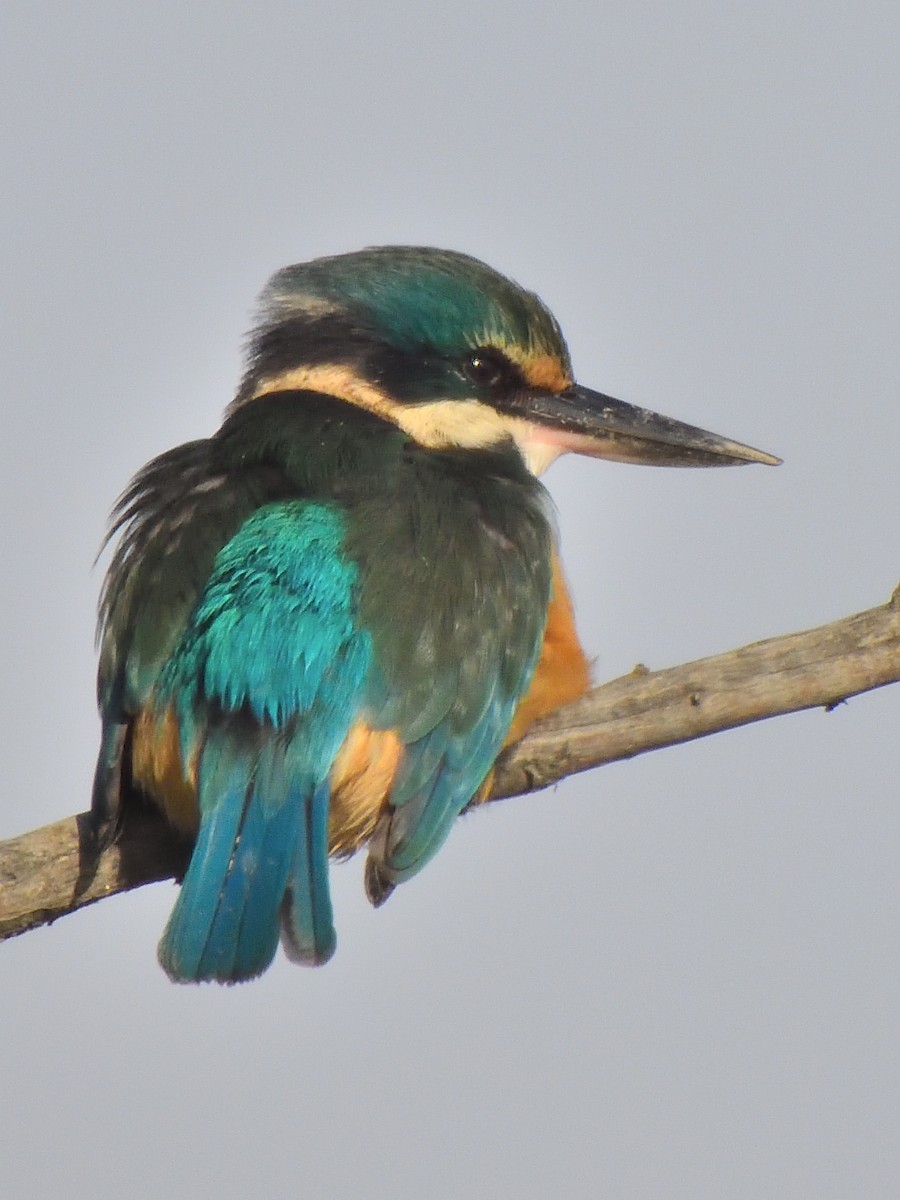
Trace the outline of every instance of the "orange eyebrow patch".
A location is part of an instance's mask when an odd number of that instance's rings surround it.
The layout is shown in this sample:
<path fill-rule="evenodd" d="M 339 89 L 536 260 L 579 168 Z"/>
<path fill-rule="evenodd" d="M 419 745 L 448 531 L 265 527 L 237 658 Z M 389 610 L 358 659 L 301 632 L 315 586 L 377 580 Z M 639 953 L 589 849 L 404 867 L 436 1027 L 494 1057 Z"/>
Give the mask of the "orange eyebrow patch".
<path fill-rule="evenodd" d="M 522 365 L 526 379 L 531 385 L 556 392 L 564 390 L 572 385 L 573 381 L 559 360 L 551 355 L 535 355 L 527 358 Z"/>
<path fill-rule="evenodd" d="M 329 819 L 329 854 L 341 857 L 350 855 L 371 837 L 383 808 L 404 752 L 404 745 L 393 730 L 373 730 L 363 721 L 354 725 L 337 756 L 331 773 L 331 799 Z"/>
<path fill-rule="evenodd" d="M 530 352 L 514 345 L 507 344 L 498 348 L 519 367 L 527 383 L 534 387 L 555 392 L 562 391 L 571 386 L 573 381 L 567 369 L 555 354 Z"/>

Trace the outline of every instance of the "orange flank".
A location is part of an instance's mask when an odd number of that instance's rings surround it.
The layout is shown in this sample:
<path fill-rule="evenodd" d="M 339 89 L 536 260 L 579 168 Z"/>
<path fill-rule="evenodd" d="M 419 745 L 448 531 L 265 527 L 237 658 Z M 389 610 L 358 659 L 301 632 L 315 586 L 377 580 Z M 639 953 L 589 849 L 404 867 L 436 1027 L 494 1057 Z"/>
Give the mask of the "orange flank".
<path fill-rule="evenodd" d="M 589 665 L 575 629 L 573 606 L 567 590 L 558 556 L 554 552 L 552 594 L 540 658 L 529 690 L 519 705 L 504 744 L 509 745 L 518 740 L 535 721 L 586 693 L 590 685 Z"/>
<path fill-rule="evenodd" d="M 404 751 L 403 744 L 393 730 L 373 730 L 362 721 L 353 726 L 340 751 L 332 769 L 332 785 L 329 820 L 329 854 L 340 857 L 349 856 L 371 838 L 386 800 Z"/>
<path fill-rule="evenodd" d="M 362 721 L 356 723 L 346 738 L 332 768 L 329 825 L 329 855 L 349 857 L 372 837 L 404 753 L 404 745 L 393 730 L 375 730 Z M 558 559 L 554 553 L 552 594 L 540 657 L 530 688 L 518 707 L 504 744 L 508 745 L 519 739 L 536 720 L 584 694 L 590 685 L 589 666 L 575 631 L 573 610 Z M 195 835 L 199 826 L 196 785 L 197 761 L 182 764 L 178 727 L 174 710 L 170 707 L 158 714 L 148 707 L 135 719 L 132 732 L 131 771 L 133 781 L 161 809 L 171 824 L 182 834 Z M 490 774 L 474 800 L 482 801 L 490 787 Z"/>
<path fill-rule="evenodd" d="M 187 773 L 182 764 L 178 726 L 174 710 L 170 706 L 161 715 L 146 707 L 135 720 L 132 731 L 131 771 L 133 781 L 160 807 L 171 824 L 182 834 L 195 835 L 199 827 L 196 785 L 196 763 L 189 763 Z"/>

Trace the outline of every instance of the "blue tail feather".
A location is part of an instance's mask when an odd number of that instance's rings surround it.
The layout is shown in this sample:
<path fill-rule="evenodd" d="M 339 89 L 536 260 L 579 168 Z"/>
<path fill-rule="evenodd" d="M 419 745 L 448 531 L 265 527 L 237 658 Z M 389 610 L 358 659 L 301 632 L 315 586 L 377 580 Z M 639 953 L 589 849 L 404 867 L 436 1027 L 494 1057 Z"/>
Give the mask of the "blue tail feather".
<path fill-rule="evenodd" d="M 289 771 L 290 742 L 282 739 L 239 739 L 220 731 L 211 734 L 201 758 L 199 781 L 201 825 L 191 863 L 159 949 L 160 962 L 173 979 L 185 981 L 215 980 L 231 982 L 252 978 L 268 968 L 277 949 L 280 919 L 287 893 L 304 895 L 298 884 L 298 861 L 306 878 L 316 885 L 307 887 L 304 898 L 310 915 L 305 927 L 313 930 L 314 953 L 304 955 L 307 961 L 325 961 L 327 944 L 334 941 L 328 885 L 327 846 L 328 788 L 317 792 Z"/>
<path fill-rule="evenodd" d="M 246 800 L 247 776 L 208 743 L 201 761 L 198 788 L 201 799 L 217 792 L 219 802 L 208 811 L 202 812 L 201 826 L 190 864 L 177 901 L 159 945 L 159 962 L 173 980 L 190 980 L 204 978 L 202 963 L 210 931 L 218 906 L 223 882 L 226 877 L 243 815 Z"/>
<path fill-rule="evenodd" d="M 266 965 L 274 956 L 278 944 L 279 916 L 295 846 L 302 833 L 304 796 L 287 790 L 270 792 L 261 761 L 256 783 L 256 794 L 253 813 L 260 832 L 247 831 L 248 846 L 257 848 L 243 857 L 236 856 L 235 871 L 240 867 L 243 876 L 241 914 L 235 949 L 234 971 L 237 978 L 251 977 L 263 969 L 255 965 L 265 959 Z M 279 753 L 276 749 L 267 754 L 264 750 L 262 760 Z M 272 806 L 273 796 L 277 801 L 277 807 Z"/>
<path fill-rule="evenodd" d="M 333 955 L 336 944 L 327 871 L 329 789 L 326 783 L 316 789 L 304 810 L 305 829 L 295 840 L 293 862 L 282 914 L 282 941 L 286 952 L 293 960 L 313 965 L 323 964 Z"/>
<path fill-rule="evenodd" d="M 277 949 L 280 904 L 285 889 L 292 852 L 300 822 L 300 803 L 288 796 L 274 811 L 266 812 L 265 795 L 257 781 L 249 797 L 230 869 L 224 884 L 201 964 L 203 975 L 221 979 L 245 979 L 257 975 L 269 965 Z"/>

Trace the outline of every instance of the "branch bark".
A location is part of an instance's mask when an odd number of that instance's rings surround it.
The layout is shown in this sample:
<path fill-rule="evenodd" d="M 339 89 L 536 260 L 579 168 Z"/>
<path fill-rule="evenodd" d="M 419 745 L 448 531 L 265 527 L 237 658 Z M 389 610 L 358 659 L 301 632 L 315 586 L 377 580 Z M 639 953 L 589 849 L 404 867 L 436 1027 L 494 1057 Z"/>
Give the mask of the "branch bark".
<path fill-rule="evenodd" d="M 533 728 L 498 760 L 489 802 L 544 788 L 571 774 L 748 723 L 812 707 L 831 708 L 860 693 L 900 681 L 900 585 L 889 603 L 818 628 L 771 639 L 671 669 L 651 672 L 640 666 L 628 675 L 602 685 Z M 110 895 L 183 874 L 191 851 L 153 810 L 133 810 L 114 845 L 97 847 L 86 812 L 0 843 L 0 940 L 30 930 Z"/>

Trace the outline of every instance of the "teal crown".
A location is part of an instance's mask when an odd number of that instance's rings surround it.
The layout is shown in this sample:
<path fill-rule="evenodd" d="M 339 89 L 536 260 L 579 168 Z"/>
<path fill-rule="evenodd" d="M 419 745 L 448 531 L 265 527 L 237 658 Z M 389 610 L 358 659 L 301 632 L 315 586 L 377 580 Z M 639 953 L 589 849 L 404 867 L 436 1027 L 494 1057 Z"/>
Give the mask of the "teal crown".
<path fill-rule="evenodd" d="M 568 352 L 558 323 L 537 295 L 522 288 L 476 258 L 461 253 L 425 247 L 384 246 L 289 266 L 275 273 L 261 295 L 261 331 L 297 317 L 346 317 L 360 333 L 367 333 L 407 353 L 426 348 L 441 354 L 454 355 L 477 346 L 518 347 L 525 353 L 553 355 L 568 367 Z"/>

